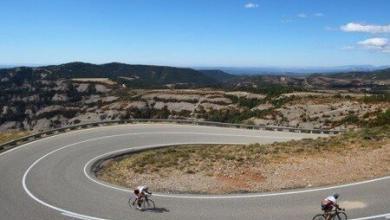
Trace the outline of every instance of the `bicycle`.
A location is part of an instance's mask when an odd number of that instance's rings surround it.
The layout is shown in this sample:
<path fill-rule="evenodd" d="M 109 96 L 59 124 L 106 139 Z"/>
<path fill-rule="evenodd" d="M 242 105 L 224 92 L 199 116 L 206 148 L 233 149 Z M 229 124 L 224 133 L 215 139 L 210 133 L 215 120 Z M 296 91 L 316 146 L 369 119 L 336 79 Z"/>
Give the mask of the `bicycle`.
<path fill-rule="evenodd" d="M 141 200 L 141 210 L 146 210 L 155 209 L 155 202 L 153 200 L 149 198 L 152 195 L 145 195 Z M 130 208 L 136 208 L 137 204 L 137 197 L 133 195 L 134 196 L 130 196 L 128 203 Z"/>
<path fill-rule="evenodd" d="M 328 215 L 330 215 L 330 220 L 348 220 L 346 212 L 345 214 L 345 209 L 340 209 L 336 208 L 335 210 L 325 214 L 325 213 L 315 215 L 312 220 L 326 220 Z"/>

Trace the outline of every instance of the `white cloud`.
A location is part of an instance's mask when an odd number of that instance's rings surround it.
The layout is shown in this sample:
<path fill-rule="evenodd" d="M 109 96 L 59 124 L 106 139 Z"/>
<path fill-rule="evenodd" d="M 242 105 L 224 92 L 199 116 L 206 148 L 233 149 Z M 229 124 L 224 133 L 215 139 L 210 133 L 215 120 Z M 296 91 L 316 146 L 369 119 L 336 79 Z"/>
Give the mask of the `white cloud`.
<path fill-rule="evenodd" d="M 301 13 L 297 15 L 297 17 L 302 18 L 307 18 L 307 14 L 303 13 Z"/>
<path fill-rule="evenodd" d="M 314 16 L 317 17 L 323 17 L 325 15 L 323 13 L 319 12 L 317 13 L 315 13 Z"/>
<path fill-rule="evenodd" d="M 243 6 L 248 9 L 254 8 L 258 8 L 259 6 L 259 5 L 255 3 L 250 2 L 248 3 L 247 3 Z"/>
<path fill-rule="evenodd" d="M 389 42 L 387 38 L 372 38 L 362 41 L 358 42 L 359 45 L 370 47 L 380 47 L 380 48 L 385 46 L 388 45 Z"/>
<path fill-rule="evenodd" d="M 341 30 L 347 32 L 356 32 L 375 33 L 390 33 L 390 25 L 377 25 L 363 24 L 351 22 L 352 23 L 349 23 L 340 27 Z"/>
<path fill-rule="evenodd" d="M 390 43 L 389 39 L 385 38 L 371 38 L 364 40 L 357 43 L 358 45 L 366 49 L 374 50 L 384 52 L 390 52 Z"/>

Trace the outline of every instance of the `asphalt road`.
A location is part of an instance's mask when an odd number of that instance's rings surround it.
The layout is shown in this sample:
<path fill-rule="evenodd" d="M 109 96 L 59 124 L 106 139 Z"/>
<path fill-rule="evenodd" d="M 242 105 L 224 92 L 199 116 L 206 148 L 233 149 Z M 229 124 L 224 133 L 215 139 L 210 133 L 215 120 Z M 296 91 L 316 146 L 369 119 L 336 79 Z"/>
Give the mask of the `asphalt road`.
<path fill-rule="evenodd" d="M 347 206 L 347 212 L 352 219 L 385 219 L 386 213 L 390 213 L 390 178 L 384 178 L 362 183 L 326 188 L 306 189 L 266 194 L 251 194 L 220 196 L 176 195 L 156 194 L 153 198 L 156 203 L 157 209 L 142 212 L 131 209 L 127 206 L 128 190 L 120 188 L 99 182 L 90 176 L 89 167 L 94 160 L 110 152 L 122 151 L 132 148 L 152 147 L 169 144 L 192 143 L 265 143 L 316 136 L 311 134 L 291 133 L 182 125 L 146 124 L 101 127 L 71 132 L 50 137 L 26 144 L 0 155 L 0 219 L 9 220 L 39 220 L 46 219 L 50 220 L 65 219 L 110 219 L 114 220 L 137 219 L 285 219 L 295 220 L 310 219 L 320 211 L 319 204 L 321 199 L 336 191 L 341 194 L 341 202 Z"/>

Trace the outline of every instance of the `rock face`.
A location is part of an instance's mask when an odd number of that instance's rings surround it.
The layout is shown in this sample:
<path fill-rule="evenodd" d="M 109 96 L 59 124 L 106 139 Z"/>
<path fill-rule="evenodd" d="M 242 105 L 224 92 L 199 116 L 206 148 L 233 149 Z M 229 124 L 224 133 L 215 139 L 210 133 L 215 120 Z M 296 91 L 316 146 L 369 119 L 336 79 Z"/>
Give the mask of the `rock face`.
<path fill-rule="evenodd" d="M 375 114 L 389 107 L 389 102 L 383 101 L 367 104 L 362 101 L 363 97 L 349 93 L 343 97 L 331 92 L 315 92 L 289 93 L 278 96 L 270 96 L 240 91 L 226 91 L 214 89 L 131 89 L 111 81 L 107 82 L 107 78 L 70 79 L 54 77 L 54 72 L 39 69 L 35 70 L 20 68 L 10 72 L 0 72 L 0 131 L 12 129 L 25 129 L 37 131 L 83 123 L 136 118 L 170 118 L 174 119 L 189 118 L 231 123 L 246 123 L 279 126 L 286 126 L 302 128 L 340 128 L 344 127 L 343 119 L 352 116 L 366 120 L 375 119 Z"/>
<path fill-rule="evenodd" d="M 75 84 L 76 88 L 79 93 L 84 93 L 88 91 L 89 85 L 90 84 L 84 83 L 80 84 Z"/>
<path fill-rule="evenodd" d="M 0 125 L 0 132 L 14 129 L 18 129 L 20 125 L 18 122 L 14 121 L 8 121 L 10 122 L 6 122 Z"/>
<path fill-rule="evenodd" d="M 56 94 L 52 97 L 52 101 L 55 102 L 65 102 L 69 100 L 69 99 L 66 94 Z"/>
<path fill-rule="evenodd" d="M 357 91 L 387 91 L 390 84 L 389 74 L 390 69 L 365 73 L 344 73 L 329 75 L 311 75 L 307 77 L 281 76 L 236 76 L 219 71 L 197 71 L 192 69 L 155 66 L 129 65 L 117 63 L 98 65 L 76 62 L 66 64 L 31 68 L 27 67 L 0 69 L 0 129 L 26 129 L 39 130 L 87 122 L 103 120 L 137 118 L 194 118 L 221 122 L 277 125 L 304 128 L 335 128 L 356 125 L 349 123 L 358 120 L 373 120 L 379 112 L 389 108 L 389 98 L 377 99 L 367 104 L 363 93 L 357 94 Z M 287 91 L 302 91 L 306 92 L 286 93 Z M 313 90 L 320 88 L 324 91 Z"/>
<path fill-rule="evenodd" d="M 1 121 L 0 130 L 17 129 L 28 129 L 37 131 L 83 123 L 97 122 L 105 120 L 113 120 L 133 118 L 194 118 L 227 122 L 233 117 L 240 115 L 244 116 L 242 123 L 249 123 L 261 125 L 285 126 L 309 129 L 320 128 L 344 128 L 344 124 L 337 123 L 352 114 L 360 118 L 365 117 L 369 120 L 374 113 L 390 107 L 388 102 L 372 104 L 369 105 L 361 102 L 361 97 L 352 98 L 335 98 L 334 94 L 322 93 L 301 93 L 285 94 L 267 101 L 265 96 L 246 92 L 228 92 L 209 90 L 130 90 L 122 87 L 121 96 L 114 92 L 115 87 L 105 90 L 110 92 L 90 90 L 91 86 L 86 83 L 73 85 L 65 81 L 58 83 L 45 83 L 45 85 L 53 85 L 53 91 L 48 87 L 40 88 L 53 94 L 50 98 L 41 94 L 39 90 L 23 96 L 19 95 L 7 95 L 10 105 L 1 105 Z M 67 85 L 68 90 L 58 93 L 58 85 Z M 235 115 L 224 117 L 228 112 L 233 112 Z M 11 104 L 24 102 L 22 106 Z M 93 84 L 92 88 L 97 88 Z M 123 91 L 128 92 L 123 95 Z"/>
<path fill-rule="evenodd" d="M 102 93 L 106 93 L 112 90 L 108 88 L 104 85 L 100 85 L 98 84 L 94 86 L 96 87 L 95 88 L 97 92 Z"/>

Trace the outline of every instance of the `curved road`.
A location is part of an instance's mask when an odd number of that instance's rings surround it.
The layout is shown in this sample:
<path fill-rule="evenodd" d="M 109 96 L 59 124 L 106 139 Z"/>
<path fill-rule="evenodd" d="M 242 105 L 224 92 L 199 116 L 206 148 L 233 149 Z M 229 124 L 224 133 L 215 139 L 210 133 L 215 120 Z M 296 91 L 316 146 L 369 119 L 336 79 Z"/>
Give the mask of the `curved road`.
<path fill-rule="evenodd" d="M 21 220 L 27 219 L 38 220 L 46 219 L 50 220 L 63 219 L 121 220 L 128 219 L 286 219 L 295 220 L 310 219 L 319 211 L 319 200 L 335 191 L 339 192 L 346 206 L 349 206 L 348 213 L 351 218 L 360 219 L 385 219 L 386 213 L 390 213 L 390 178 L 383 178 L 371 181 L 332 188 L 301 190 L 270 194 L 252 194 L 221 196 L 171 195 L 159 194 L 154 196 L 157 208 L 152 211 L 140 212 L 127 207 L 128 190 L 98 182 L 89 175 L 89 165 L 96 159 L 108 153 L 135 148 L 150 147 L 170 144 L 191 143 L 264 143 L 317 136 L 309 134 L 292 133 L 182 125 L 152 124 L 144 125 L 138 124 L 102 127 L 71 132 L 50 137 L 29 143 L 4 153 L 0 155 L 0 219 Z"/>

